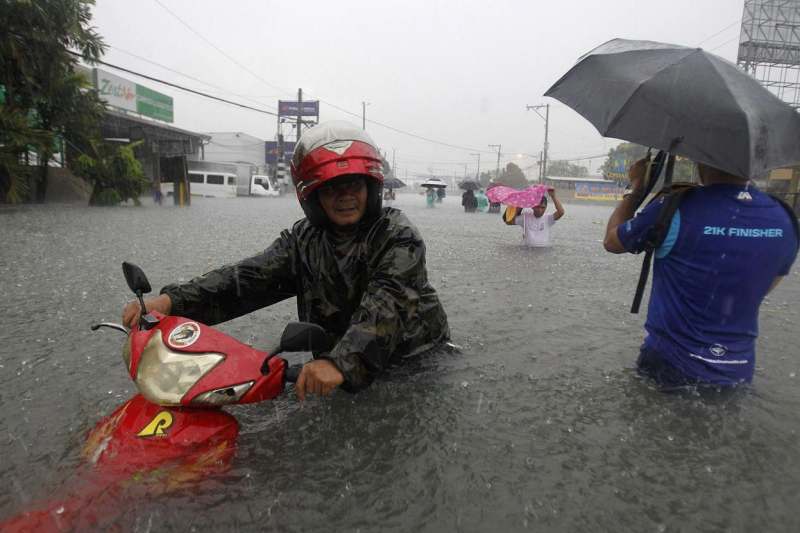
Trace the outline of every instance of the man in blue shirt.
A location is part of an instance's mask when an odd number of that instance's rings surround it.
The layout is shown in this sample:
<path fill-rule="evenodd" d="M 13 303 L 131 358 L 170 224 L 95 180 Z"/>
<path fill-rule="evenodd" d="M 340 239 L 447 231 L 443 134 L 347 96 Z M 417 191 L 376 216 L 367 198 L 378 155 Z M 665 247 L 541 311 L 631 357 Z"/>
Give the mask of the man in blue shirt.
<path fill-rule="evenodd" d="M 639 371 L 667 387 L 697 384 L 730 385 L 751 381 L 754 369 L 755 341 L 758 335 L 758 311 L 763 298 L 789 271 L 798 251 L 798 237 L 788 213 L 776 200 L 752 186 L 748 180 L 702 164 L 697 165 L 702 186 L 687 193 L 673 217 L 667 236 L 655 253 L 653 284 L 645 328 L 647 332 L 638 361 Z M 657 219 L 664 200 L 652 202 L 634 218 L 637 197 L 643 189 L 646 160 L 635 162 L 629 172 L 633 193 L 626 194 L 609 219 L 604 244 L 606 250 L 613 253 L 640 253 L 644 248 L 648 232 Z"/>

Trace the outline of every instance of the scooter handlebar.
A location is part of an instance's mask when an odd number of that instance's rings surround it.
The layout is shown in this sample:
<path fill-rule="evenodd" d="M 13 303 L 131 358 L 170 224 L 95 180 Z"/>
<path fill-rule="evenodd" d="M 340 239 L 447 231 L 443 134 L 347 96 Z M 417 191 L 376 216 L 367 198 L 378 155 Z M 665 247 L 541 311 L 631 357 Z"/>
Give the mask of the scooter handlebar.
<path fill-rule="evenodd" d="M 284 372 L 285 381 L 291 383 L 295 383 L 299 377 L 303 367 L 302 363 L 301 365 L 296 365 L 288 366 Z"/>
<path fill-rule="evenodd" d="M 100 323 L 91 325 L 91 330 L 96 331 L 101 328 L 104 327 L 116 330 L 128 335 L 130 334 L 130 329 L 120 324 L 108 322 L 104 322 Z"/>

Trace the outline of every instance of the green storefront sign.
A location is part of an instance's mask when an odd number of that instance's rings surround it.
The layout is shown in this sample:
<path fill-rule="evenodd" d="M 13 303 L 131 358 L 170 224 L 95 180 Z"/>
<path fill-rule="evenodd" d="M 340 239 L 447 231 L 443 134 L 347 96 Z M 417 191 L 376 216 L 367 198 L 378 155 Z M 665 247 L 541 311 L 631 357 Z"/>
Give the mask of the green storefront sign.
<path fill-rule="evenodd" d="M 137 113 L 155 119 L 171 123 L 174 119 L 173 106 L 173 98 L 131 81 L 98 69 L 94 69 L 94 82 L 98 92 L 98 96 L 110 106 Z"/>
<path fill-rule="evenodd" d="M 172 123 L 173 121 L 173 99 L 170 97 L 152 90 L 146 87 L 136 84 L 137 110 L 140 114 L 156 119 Z"/>

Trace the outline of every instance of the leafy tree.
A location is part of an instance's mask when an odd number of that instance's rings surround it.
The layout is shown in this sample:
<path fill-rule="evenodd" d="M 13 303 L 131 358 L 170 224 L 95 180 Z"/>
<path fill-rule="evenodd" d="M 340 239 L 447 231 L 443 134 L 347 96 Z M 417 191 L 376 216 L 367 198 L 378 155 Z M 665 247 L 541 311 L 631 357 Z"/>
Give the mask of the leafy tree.
<path fill-rule="evenodd" d="M 556 160 L 548 162 L 547 171 L 549 176 L 570 177 L 586 177 L 588 174 L 588 168 L 584 166 L 578 165 L 565 160 Z"/>
<path fill-rule="evenodd" d="M 493 175 L 491 172 L 487 171 L 480 173 L 479 180 L 478 180 L 481 185 L 485 188 L 489 183 L 492 179 Z"/>
<path fill-rule="evenodd" d="M 645 156 L 647 150 L 643 146 L 633 143 L 622 143 L 609 150 L 608 157 L 602 166 L 601 171 L 604 177 L 618 181 L 627 181 L 626 176 L 627 168 L 635 161 Z"/>
<path fill-rule="evenodd" d="M 527 187 L 529 184 L 523 172 L 519 166 L 514 163 L 510 162 L 495 181 L 499 184 L 519 189 Z"/>
<path fill-rule="evenodd" d="M 36 201 L 43 202 L 46 194 L 48 164 L 54 152 L 57 138 L 63 138 L 77 146 L 88 146 L 104 107 L 93 91 L 88 90 L 88 81 L 76 72 L 77 59 L 70 51 L 77 51 L 88 63 L 99 59 L 106 45 L 90 25 L 92 0 L 0 0 L 0 29 L 0 84 L 4 89 L 4 101 L 0 107 L 0 198 L 6 201 L 20 201 L 27 192 L 27 177 L 32 177 Z M 37 153 L 38 169 L 33 171 L 25 165 L 27 156 L 32 151 Z"/>
<path fill-rule="evenodd" d="M 31 126 L 28 114 L 21 110 L 9 110 L 0 109 L 0 202 L 9 203 L 20 203 L 25 201 L 29 198 L 30 192 L 29 184 L 34 174 L 34 168 L 26 164 L 28 157 L 28 146 L 41 146 L 50 140 L 50 133 Z"/>
<path fill-rule="evenodd" d="M 607 159 L 601 167 L 602 174 L 608 179 L 612 179 L 619 182 L 627 182 L 626 173 L 631 164 L 645 156 L 648 148 L 634 143 L 621 143 L 616 147 L 611 149 Z M 673 170 L 673 181 L 692 181 L 694 176 L 694 163 L 689 159 L 678 157 Z"/>
<path fill-rule="evenodd" d="M 90 205 L 114 205 L 127 200 L 133 200 L 136 205 L 140 205 L 139 198 L 149 187 L 149 182 L 145 176 L 140 162 L 135 158 L 134 149 L 143 141 L 138 141 L 128 145 L 116 146 L 110 143 L 105 143 L 98 141 L 91 141 L 88 153 L 84 153 L 78 156 L 73 166 L 75 171 L 94 185 Z"/>

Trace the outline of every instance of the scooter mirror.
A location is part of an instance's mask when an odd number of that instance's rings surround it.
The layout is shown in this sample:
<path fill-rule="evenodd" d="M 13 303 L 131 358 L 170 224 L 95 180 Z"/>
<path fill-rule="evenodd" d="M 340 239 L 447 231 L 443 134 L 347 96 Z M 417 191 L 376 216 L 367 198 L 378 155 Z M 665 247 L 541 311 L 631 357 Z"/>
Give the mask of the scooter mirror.
<path fill-rule="evenodd" d="M 273 354 L 281 352 L 285 352 L 310 351 L 314 352 L 327 351 L 331 348 L 328 336 L 324 329 L 318 325 L 306 322 L 292 322 L 287 324 L 282 334 L 279 347 Z"/>
<path fill-rule="evenodd" d="M 138 295 L 149 293 L 152 289 L 142 269 L 136 265 L 124 261 L 122 264 L 123 273 L 127 283 L 132 292 Z"/>

